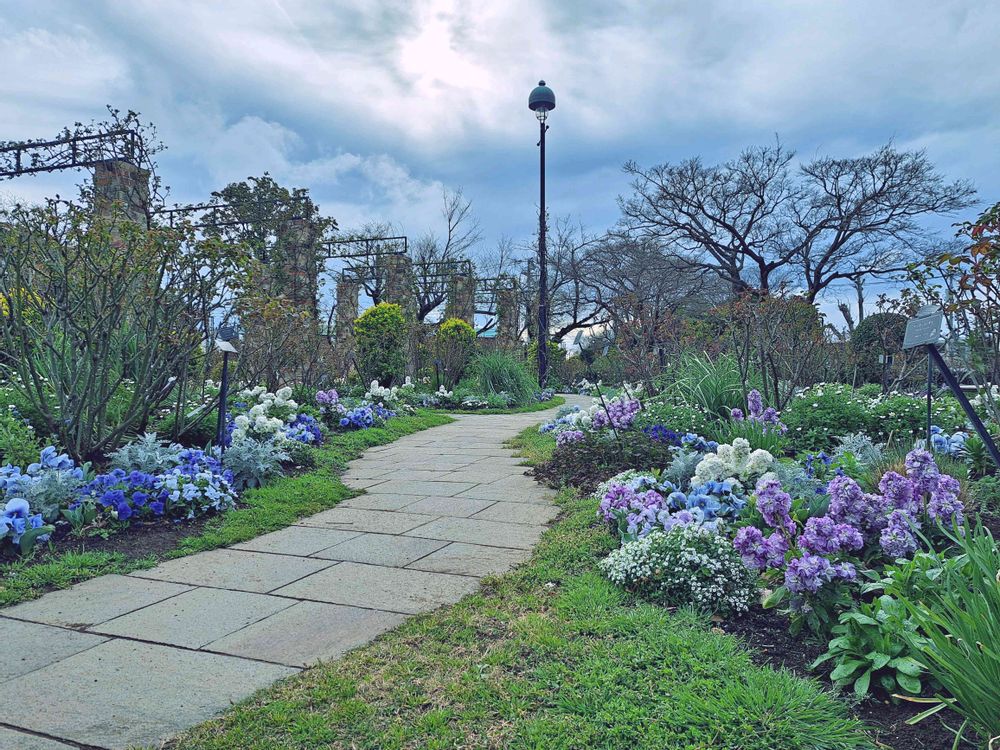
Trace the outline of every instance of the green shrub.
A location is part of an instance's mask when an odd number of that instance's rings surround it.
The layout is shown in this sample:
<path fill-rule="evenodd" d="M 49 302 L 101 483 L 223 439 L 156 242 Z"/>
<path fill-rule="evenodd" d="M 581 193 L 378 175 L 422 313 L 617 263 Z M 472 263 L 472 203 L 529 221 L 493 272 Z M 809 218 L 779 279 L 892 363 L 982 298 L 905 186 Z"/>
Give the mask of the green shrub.
<path fill-rule="evenodd" d="M 886 355 L 895 355 L 901 352 L 907 320 L 905 316 L 895 313 L 878 313 L 867 316 L 855 329 L 851 338 L 851 348 L 855 355 L 860 376 L 865 382 L 882 384 L 883 372 L 889 373 L 892 369 L 880 361 L 880 357 Z"/>
<path fill-rule="evenodd" d="M 402 381 L 406 363 L 406 355 L 405 350 L 408 334 L 406 322 L 401 306 L 393 303 L 380 303 L 365 311 L 354 323 L 354 332 L 358 361 L 358 367 L 365 382 L 376 380 L 384 387 L 388 387 L 394 382 Z"/>
<path fill-rule="evenodd" d="M 836 444 L 836 437 L 860 432 L 868 433 L 870 422 L 866 400 L 858 397 L 848 385 L 820 385 L 809 389 L 794 399 L 782 413 L 781 418 L 788 428 L 788 436 L 797 448 L 802 450 L 831 452 Z"/>
<path fill-rule="evenodd" d="M 508 353 L 499 351 L 481 353 L 472 362 L 468 369 L 469 373 L 468 381 L 464 384 L 474 389 L 476 393 L 484 397 L 494 394 L 506 393 L 512 397 L 516 405 L 524 405 L 530 403 L 538 390 L 537 381 L 527 370 L 524 364 Z"/>
<path fill-rule="evenodd" d="M 467 321 L 457 318 L 451 318 L 442 322 L 438 328 L 434 341 L 434 348 L 436 356 L 440 361 L 444 372 L 444 384 L 450 391 L 460 379 L 466 368 L 473 353 L 476 341 L 476 331 Z"/>
<path fill-rule="evenodd" d="M 661 396 L 644 402 L 643 407 L 636 420 L 636 426 L 640 428 L 662 425 L 667 428 L 679 433 L 692 432 L 705 437 L 715 419 L 699 407 L 679 403 L 667 396 Z"/>
<path fill-rule="evenodd" d="M 32 427 L 11 410 L 0 407 L 0 466 L 10 464 L 23 468 L 38 460 L 38 455 L 42 447 Z"/>
<path fill-rule="evenodd" d="M 980 510 L 995 515 L 1000 514 L 1000 476 L 992 475 L 983 477 L 970 484 L 969 494 Z"/>

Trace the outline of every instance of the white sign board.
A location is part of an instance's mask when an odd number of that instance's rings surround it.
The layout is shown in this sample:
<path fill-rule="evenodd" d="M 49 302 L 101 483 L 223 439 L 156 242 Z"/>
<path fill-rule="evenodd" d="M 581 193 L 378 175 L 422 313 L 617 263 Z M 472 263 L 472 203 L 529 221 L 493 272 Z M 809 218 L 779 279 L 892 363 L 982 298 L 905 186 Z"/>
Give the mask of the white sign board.
<path fill-rule="evenodd" d="M 926 315 L 909 320 L 905 330 L 903 349 L 909 349 L 919 346 L 937 344 L 940 338 L 944 316 L 942 311 L 936 311 Z"/>

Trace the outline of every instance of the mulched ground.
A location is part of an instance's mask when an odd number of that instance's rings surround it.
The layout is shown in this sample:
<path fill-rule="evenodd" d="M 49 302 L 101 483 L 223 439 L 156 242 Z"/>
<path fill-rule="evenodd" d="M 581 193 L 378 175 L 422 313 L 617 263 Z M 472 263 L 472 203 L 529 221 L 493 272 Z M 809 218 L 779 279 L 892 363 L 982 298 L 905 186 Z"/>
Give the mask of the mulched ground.
<path fill-rule="evenodd" d="M 753 659 L 759 664 L 786 668 L 802 676 L 817 678 L 824 682 L 830 683 L 823 674 L 809 670 L 809 666 L 826 648 L 802 635 L 792 636 L 789 632 L 787 619 L 775 611 L 756 608 L 743 616 L 722 622 L 718 626 L 727 633 L 738 636 L 749 645 Z M 852 713 L 872 730 L 872 734 L 879 746 L 896 750 L 947 750 L 954 743 L 954 734 L 944 726 L 944 721 L 956 729 L 963 721 L 950 711 L 943 711 L 915 725 L 907 725 L 905 721 L 930 706 L 902 702 L 895 704 L 887 699 L 883 701 L 871 700 L 851 707 Z M 961 746 L 970 748 L 978 746 L 972 741 Z"/>
<path fill-rule="evenodd" d="M 151 556 L 159 557 L 176 548 L 179 541 L 186 537 L 199 534 L 213 515 L 198 519 L 176 523 L 166 521 L 144 522 L 132 522 L 129 527 L 105 538 L 98 536 L 75 536 L 66 522 L 58 523 L 51 539 L 51 553 L 45 543 L 37 544 L 34 556 L 27 562 L 29 566 L 47 562 L 59 555 L 69 552 L 101 552 L 120 553 L 129 559 L 139 559 Z M 15 554 L 7 558 L 0 556 L 0 562 L 11 562 L 17 559 Z"/>

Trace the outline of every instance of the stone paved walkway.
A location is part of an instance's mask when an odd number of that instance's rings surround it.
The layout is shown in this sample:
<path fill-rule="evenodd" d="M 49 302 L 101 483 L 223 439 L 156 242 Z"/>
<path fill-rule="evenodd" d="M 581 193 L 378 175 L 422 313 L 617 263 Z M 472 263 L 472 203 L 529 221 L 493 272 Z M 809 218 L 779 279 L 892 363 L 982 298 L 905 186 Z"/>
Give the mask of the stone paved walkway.
<path fill-rule="evenodd" d="M 464 415 L 454 423 L 405 437 L 387 446 L 373 448 L 350 465 L 343 481 L 367 492 L 293 526 L 235 546 L 170 561 L 128 576 L 107 575 L 0 612 L 0 690 L 5 708 L 0 714 L 0 750 L 66 750 L 70 748 L 123 748 L 153 745 L 223 711 L 232 703 L 317 661 L 334 659 L 401 623 L 406 617 L 452 603 L 478 588 L 480 576 L 501 573 L 524 560 L 558 510 L 502 444 L 524 428 L 551 416 L 552 411 L 518 415 Z"/>

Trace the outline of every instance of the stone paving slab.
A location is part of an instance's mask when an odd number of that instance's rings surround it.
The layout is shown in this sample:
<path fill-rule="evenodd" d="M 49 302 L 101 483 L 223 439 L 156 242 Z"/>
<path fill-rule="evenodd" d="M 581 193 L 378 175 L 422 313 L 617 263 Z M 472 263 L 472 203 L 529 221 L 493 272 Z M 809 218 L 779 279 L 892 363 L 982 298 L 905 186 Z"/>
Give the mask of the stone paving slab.
<path fill-rule="evenodd" d="M 275 593 L 283 596 L 379 609 L 400 613 L 414 614 L 429 611 L 457 601 L 478 588 L 478 579 L 461 576 L 344 562 L 282 588 Z"/>
<path fill-rule="evenodd" d="M 4 720 L 10 724 L 74 742 L 117 750 L 134 746 L 159 745 L 161 740 L 211 717 L 258 690 L 297 671 L 292 668 L 221 655 L 189 651 L 153 644 L 115 639 L 4 684 Z"/>
<path fill-rule="evenodd" d="M 72 746 L 42 737 L 0 727 L 0 750 L 74 750 Z"/>
<path fill-rule="evenodd" d="M 32 622 L 0 618 L 0 642 L 3 646 L 0 650 L 0 682 L 28 673 L 100 644 L 106 640 L 102 637 Z"/>
<path fill-rule="evenodd" d="M 533 504 L 538 504 L 551 507 L 551 499 L 555 493 L 538 488 L 518 488 L 491 483 L 479 485 L 458 494 L 458 497 L 467 498 Z"/>
<path fill-rule="evenodd" d="M 365 533 L 330 548 L 317 552 L 315 556 L 324 559 L 355 562 L 386 566 L 403 567 L 445 546 L 446 542 L 385 534 Z"/>
<path fill-rule="evenodd" d="M 358 533 L 344 530 L 295 525 L 279 530 L 233 546 L 233 549 L 291 555 L 304 557 L 353 538 Z"/>
<path fill-rule="evenodd" d="M 545 529 L 541 526 L 533 526 L 467 518 L 441 518 L 407 532 L 406 535 L 483 545 L 488 546 L 522 549 L 531 549 L 538 541 Z"/>
<path fill-rule="evenodd" d="M 6 616 L 66 627 L 81 629 L 113 618 L 190 590 L 189 586 L 136 579 L 128 576 L 106 575 L 76 585 L 70 588 L 49 593 L 39 599 L 0 611 Z"/>
<path fill-rule="evenodd" d="M 471 489 L 477 485 L 473 482 L 422 481 L 410 481 L 406 479 L 396 479 L 387 481 L 379 485 L 379 492 L 417 495 L 422 497 L 429 496 L 453 496 Z"/>
<path fill-rule="evenodd" d="M 114 635 L 197 649 L 293 605 L 293 601 L 277 597 L 240 591 L 199 588 L 93 627 L 90 631 L 108 635 Z"/>
<path fill-rule="evenodd" d="M 470 517 L 476 519 L 498 521 L 508 523 L 535 525 L 543 525 L 551 522 L 559 515 L 559 508 L 553 505 L 543 505 L 524 503 L 496 502 Z"/>
<path fill-rule="evenodd" d="M 317 662 L 338 658 L 351 649 L 363 645 L 378 635 L 397 626 L 406 619 L 405 615 L 369 609 L 315 602 L 303 601 L 208 645 L 207 650 L 299 667 L 309 666 Z"/>
<path fill-rule="evenodd" d="M 341 502 L 337 508 L 353 508 L 371 510 L 392 511 L 401 510 L 415 501 L 416 497 L 412 495 L 381 493 L 373 490 Z"/>
<path fill-rule="evenodd" d="M 330 562 L 314 559 L 227 549 L 218 549 L 164 562 L 149 570 L 135 572 L 129 575 L 145 579 L 163 580 L 192 585 L 262 593 L 268 592 L 329 566 Z"/>
<path fill-rule="evenodd" d="M 363 532 L 399 534 L 426 523 L 434 517 L 397 511 L 392 512 L 338 507 L 309 517 L 300 521 L 301 525 L 327 527 Z"/>
<path fill-rule="evenodd" d="M 405 508 L 406 512 L 425 514 L 432 516 L 442 516 L 467 517 L 479 512 L 491 505 L 491 501 L 453 497 L 446 497 L 430 496 L 418 500 Z"/>
<path fill-rule="evenodd" d="M 479 577 L 502 574 L 530 557 L 531 553 L 527 550 L 499 548 L 455 542 L 407 566 L 411 569 L 474 576 Z"/>

